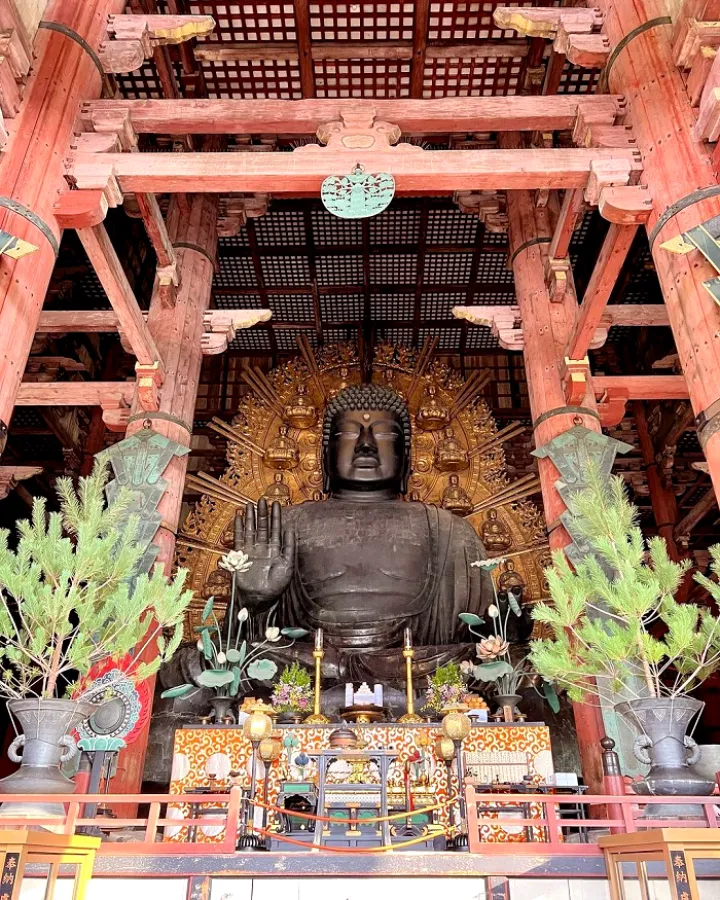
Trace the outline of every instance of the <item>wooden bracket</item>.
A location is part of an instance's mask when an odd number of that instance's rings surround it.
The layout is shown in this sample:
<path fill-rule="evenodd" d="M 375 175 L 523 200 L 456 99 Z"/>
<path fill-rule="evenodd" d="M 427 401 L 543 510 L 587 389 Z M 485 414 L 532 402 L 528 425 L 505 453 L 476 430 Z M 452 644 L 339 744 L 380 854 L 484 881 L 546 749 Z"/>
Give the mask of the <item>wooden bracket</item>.
<path fill-rule="evenodd" d="M 623 225 L 638 225 L 646 222 L 652 210 L 652 198 L 648 188 L 643 185 L 622 185 L 602 188 L 598 198 L 598 209 L 602 217 L 613 223 Z"/>
<path fill-rule="evenodd" d="M 606 129 L 620 126 L 618 121 L 624 117 L 624 105 L 617 107 L 606 107 L 604 108 L 579 105 L 572 130 L 572 141 L 575 146 L 591 146 L 593 129 Z"/>
<path fill-rule="evenodd" d="M 710 68 L 702 89 L 698 104 L 698 113 L 693 132 L 696 139 L 716 142 L 720 137 L 720 54 L 716 54 L 711 63 Z"/>
<path fill-rule="evenodd" d="M 270 195 L 263 193 L 257 193 L 240 196 L 220 197 L 217 231 L 219 237 L 232 237 L 237 235 L 241 227 L 245 225 L 248 218 L 259 218 L 267 212 L 270 200 Z"/>
<path fill-rule="evenodd" d="M 317 137 L 321 143 L 332 149 L 355 153 L 359 150 L 372 150 L 379 151 L 389 149 L 399 141 L 401 134 L 401 129 L 393 123 L 376 120 L 376 108 L 359 106 L 340 110 L 341 121 L 335 121 L 320 125 L 317 131 Z M 319 148 L 315 145 L 310 144 L 297 148 L 295 152 L 317 152 Z M 423 152 L 422 148 L 404 143 L 398 150 Z"/>
<path fill-rule="evenodd" d="M 164 380 L 164 373 L 161 365 L 157 362 L 150 365 L 143 365 L 137 362 L 135 367 L 137 383 L 137 395 L 140 408 L 144 411 L 157 411 L 159 407 L 159 390 Z"/>
<path fill-rule="evenodd" d="M 272 315 L 271 310 L 265 309 L 255 310 L 210 310 L 205 312 L 203 316 L 203 325 L 206 331 L 201 337 L 201 346 L 203 355 L 215 355 L 225 352 L 235 336 L 237 330 L 250 328 L 259 323 L 269 321 Z"/>
<path fill-rule="evenodd" d="M 107 39 L 98 48 L 98 55 L 105 73 L 123 73 L 132 72 L 142 67 L 145 61 L 151 58 L 156 47 L 165 45 L 182 43 L 195 37 L 208 35 L 216 26 L 212 16 L 194 15 L 149 15 L 119 14 L 108 16 Z"/>
<path fill-rule="evenodd" d="M 508 227 L 508 220 L 506 206 L 506 198 L 504 192 L 490 191 L 455 192 L 453 199 L 461 212 L 474 215 L 482 222 L 489 233 L 507 233 Z"/>
<path fill-rule="evenodd" d="M 53 209 L 56 220 L 60 227 L 73 229 L 93 227 L 102 223 L 106 216 L 108 208 L 106 196 L 102 190 L 88 190 L 68 191 L 61 195 L 59 199 L 54 205 Z"/>
<path fill-rule="evenodd" d="M 593 159 L 590 164 L 590 172 L 585 190 L 584 199 L 591 205 L 597 205 L 599 201 L 602 190 L 609 187 L 627 185 L 630 181 L 632 170 L 630 161 L 624 158 L 614 158 L 606 159 Z"/>
<path fill-rule="evenodd" d="M 0 500 L 6 498 L 11 491 L 13 491 L 19 482 L 41 474 L 43 470 L 41 467 L 19 466 L 0 466 Z"/>
<path fill-rule="evenodd" d="M 681 69 L 688 69 L 692 67 L 703 46 L 715 48 L 720 47 L 720 21 L 701 21 L 692 17 L 687 17 L 682 20 L 682 27 L 678 29 L 678 33 L 673 48 L 673 55 L 676 66 Z"/>
<path fill-rule="evenodd" d="M 630 398 L 629 390 L 619 387 L 613 387 L 605 390 L 602 394 L 598 401 L 597 408 L 602 427 L 613 427 L 619 425 L 625 415 L 627 403 Z"/>
<path fill-rule="evenodd" d="M 518 306 L 456 306 L 452 308 L 452 313 L 455 318 L 465 320 L 473 324 L 489 327 L 503 349 L 515 351 L 521 351 L 524 346 L 524 338 L 520 318 L 520 311 Z"/>
<path fill-rule="evenodd" d="M 6 118 L 12 118 L 18 113 L 26 82 L 32 66 L 32 46 L 27 34 L 25 23 L 20 19 L 17 2 L 3 2 L 0 7 L 0 111 Z"/>
<path fill-rule="evenodd" d="M 583 403 L 587 390 L 587 385 L 589 374 L 589 360 L 587 356 L 580 360 L 573 360 L 566 357 L 564 361 L 564 371 L 563 380 L 566 402 L 569 406 L 579 406 Z"/>
<path fill-rule="evenodd" d="M 521 36 L 554 39 L 561 27 L 568 34 L 584 33 L 588 34 L 601 27 L 604 20 L 601 11 L 596 8 L 570 7 L 497 7 L 493 13 L 493 20 L 498 27 L 507 30 L 516 30 Z"/>
<path fill-rule="evenodd" d="M 571 263 L 568 257 L 561 259 L 556 259 L 548 257 L 545 262 L 545 278 L 550 301 L 556 303 L 562 303 L 568 290 L 573 290 L 573 280 Z"/>
<path fill-rule="evenodd" d="M 607 37 L 602 34 L 570 33 L 565 30 L 565 26 L 561 23 L 556 35 L 553 45 L 555 52 L 563 54 L 569 62 L 583 68 L 603 68 L 607 62 L 610 52 L 610 46 Z"/>

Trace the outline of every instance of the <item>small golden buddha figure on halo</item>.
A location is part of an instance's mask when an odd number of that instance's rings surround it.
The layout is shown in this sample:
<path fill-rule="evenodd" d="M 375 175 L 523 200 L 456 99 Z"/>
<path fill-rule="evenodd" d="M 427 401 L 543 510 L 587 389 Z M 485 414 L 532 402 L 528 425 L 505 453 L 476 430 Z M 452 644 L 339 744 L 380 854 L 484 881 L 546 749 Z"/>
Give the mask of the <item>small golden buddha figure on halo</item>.
<path fill-rule="evenodd" d="M 416 422 L 421 429 L 428 431 L 436 431 L 448 425 L 450 420 L 450 410 L 445 406 L 441 404 L 437 396 L 437 388 L 431 383 L 427 388 L 422 402 L 416 414 Z"/>
<path fill-rule="evenodd" d="M 482 540 L 489 553 L 506 551 L 512 546 L 513 542 L 509 531 L 504 523 L 499 519 L 497 510 L 490 509 L 482 526 L 481 533 Z"/>
<path fill-rule="evenodd" d="M 340 379 L 339 383 L 328 391 L 328 396 L 330 400 L 334 399 L 340 391 L 344 390 L 345 388 L 349 386 L 349 377 L 350 375 L 348 367 L 342 365 L 339 369 L 338 374 Z"/>
<path fill-rule="evenodd" d="M 278 430 L 278 435 L 271 443 L 266 450 L 264 456 L 264 461 L 267 466 L 274 469 L 284 470 L 293 469 L 298 465 L 299 459 L 299 454 L 296 442 L 288 434 L 289 429 L 287 425 L 281 424 Z"/>
<path fill-rule="evenodd" d="M 318 417 L 318 411 L 308 394 L 307 387 L 303 384 L 299 384 L 295 394 L 284 408 L 283 417 L 287 424 L 298 429 L 307 429 L 312 427 L 316 424 Z"/>
<path fill-rule="evenodd" d="M 285 481 L 282 472 L 277 472 L 274 476 L 274 481 L 266 489 L 263 495 L 269 504 L 277 500 L 283 506 L 289 506 L 291 503 L 291 493 L 290 488 Z"/>
<path fill-rule="evenodd" d="M 466 491 L 460 486 L 458 474 L 450 474 L 448 481 L 448 485 L 443 492 L 441 500 L 441 507 L 459 516 L 467 516 L 472 510 L 472 502 Z"/>
<path fill-rule="evenodd" d="M 516 594 L 523 592 L 526 586 L 524 580 L 520 574 L 515 568 L 513 560 L 509 559 L 503 562 L 498 577 L 498 588 L 500 592 L 511 590 Z"/>
<path fill-rule="evenodd" d="M 445 429 L 444 436 L 439 442 L 436 449 L 434 466 L 437 470 L 443 472 L 449 472 L 460 471 L 468 467 L 468 455 L 466 450 L 461 446 L 454 433 L 452 426 L 449 426 Z"/>

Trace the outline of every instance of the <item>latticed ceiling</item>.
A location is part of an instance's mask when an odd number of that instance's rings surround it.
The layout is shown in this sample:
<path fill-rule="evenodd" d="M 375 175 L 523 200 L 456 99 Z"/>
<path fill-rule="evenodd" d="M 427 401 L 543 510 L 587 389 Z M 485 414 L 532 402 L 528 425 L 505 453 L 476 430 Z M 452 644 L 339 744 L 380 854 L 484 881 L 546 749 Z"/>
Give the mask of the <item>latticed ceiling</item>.
<path fill-rule="evenodd" d="M 228 353 L 205 359 L 196 415 L 192 468 L 220 474 L 224 461 L 224 442 L 205 426 L 212 416 L 231 417 L 246 386 L 240 373 L 251 364 L 267 368 L 297 353 L 297 336 L 305 335 L 313 346 L 360 337 L 419 346 L 430 336 L 438 339 L 436 352 L 463 371 L 485 367 L 494 377 L 484 392 L 502 424 L 515 419 L 530 424 L 521 354 L 502 350 L 488 328 L 469 325 L 452 317 L 453 305 L 509 305 L 515 302 L 513 279 L 507 265 L 507 236 L 489 231 L 475 215 L 462 212 L 452 197 L 398 197 L 382 215 L 362 221 L 340 220 L 325 211 L 318 198 L 283 200 L 281 184 L 263 216 L 249 219 L 234 237 L 220 237 L 212 303 L 216 308 L 270 308 L 272 322 L 238 333 Z M 493 24 L 495 6 L 549 4 L 419 0 L 415 2 L 190 2 L 186 0 L 129 0 L 128 12 L 210 14 L 217 26 L 208 39 L 156 50 L 154 59 L 135 73 L 116 77 L 119 94 L 127 99 L 197 97 L 261 100 L 501 97 L 518 93 L 583 93 L 596 91 L 600 71 L 577 68 L 551 53 L 544 39 L 526 40 Z M 606 374 L 650 372 L 660 358 L 672 367 L 674 347 L 668 328 L 612 328 L 606 346 L 593 354 L 593 368 Z M 78 335 L 37 342 L 37 354 L 83 359 L 87 372 L 70 374 L 61 369 L 56 378 L 120 378 L 132 375 L 132 358 L 124 355 L 115 336 Z M 102 309 L 110 306 L 73 233 L 65 236 L 46 309 Z M 44 460 L 50 470 L 71 469 L 61 430 L 46 410 L 24 409 L 17 411 L 7 453 L 25 465 Z M 118 210 L 109 215 L 107 226 L 142 306 L 148 305 L 156 263 L 139 221 Z M 639 235 L 610 302 L 657 303 L 662 300 L 645 239 Z M 608 224 L 590 212 L 583 218 L 570 246 L 578 297 L 582 297 Z M 702 495 L 708 479 L 691 466 L 702 457 L 694 432 L 687 432 L 680 442 L 672 476 L 684 512 Z M 227 137 L 228 151 L 289 150 L 316 137 L 251 134 Z M 427 149 L 495 147 L 496 134 L 453 133 L 411 138 Z M 637 450 L 620 462 L 643 509 L 644 524 L 653 527 L 643 466 Z M 521 474 L 533 466 L 530 431 L 506 446 L 509 473 Z M 142 149 L 170 152 L 202 147 L 198 136 L 142 136 Z M 614 433 L 637 447 L 634 420 L 630 414 Z M 696 546 L 706 546 L 717 514 L 713 512 L 698 529 Z M 555 144 L 569 143 L 569 135 L 555 134 Z M 46 488 L 35 479 L 36 492 Z"/>

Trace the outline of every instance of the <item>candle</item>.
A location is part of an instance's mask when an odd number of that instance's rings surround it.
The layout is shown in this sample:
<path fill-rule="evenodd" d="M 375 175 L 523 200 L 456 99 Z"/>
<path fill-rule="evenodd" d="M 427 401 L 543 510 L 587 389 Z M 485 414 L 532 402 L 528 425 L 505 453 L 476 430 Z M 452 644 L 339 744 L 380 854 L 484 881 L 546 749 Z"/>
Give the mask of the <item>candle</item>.
<path fill-rule="evenodd" d="M 410 628 L 404 628 L 404 649 L 412 649 L 412 632 Z"/>
<path fill-rule="evenodd" d="M 315 635 L 315 650 L 323 650 L 323 631 L 321 628 L 317 628 Z"/>
<path fill-rule="evenodd" d="M 345 707 L 352 707 L 354 700 L 354 685 L 351 683 L 346 683 L 345 688 Z"/>
<path fill-rule="evenodd" d="M 383 707 L 383 686 L 380 684 L 374 684 L 374 703 L 376 707 Z"/>

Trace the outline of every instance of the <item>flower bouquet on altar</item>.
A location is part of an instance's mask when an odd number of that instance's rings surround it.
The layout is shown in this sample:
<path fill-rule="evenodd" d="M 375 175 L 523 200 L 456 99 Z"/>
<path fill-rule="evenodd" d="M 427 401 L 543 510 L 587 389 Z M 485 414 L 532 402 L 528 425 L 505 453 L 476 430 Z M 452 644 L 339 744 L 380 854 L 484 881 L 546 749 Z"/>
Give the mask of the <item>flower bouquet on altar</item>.
<path fill-rule="evenodd" d="M 291 666 L 286 666 L 275 684 L 270 702 L 279 714 L 279 721 L 283 723 L 292 723 L 297 724 L 303 721 L 312 709 L 313 694 L 310 673 L 296 662 L 293 662 Z"/>
<path fill-rule="evenodd" d="M 462 672 L 459 664 L 453 662 L 437 667 L 433 675 L 428 676 L 428 686 L 426 690 L 426 698 L 425 709 L 435 714 L 439 714 L 450 708 L 465 708 L 468 692 Z"/>

